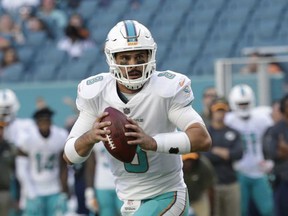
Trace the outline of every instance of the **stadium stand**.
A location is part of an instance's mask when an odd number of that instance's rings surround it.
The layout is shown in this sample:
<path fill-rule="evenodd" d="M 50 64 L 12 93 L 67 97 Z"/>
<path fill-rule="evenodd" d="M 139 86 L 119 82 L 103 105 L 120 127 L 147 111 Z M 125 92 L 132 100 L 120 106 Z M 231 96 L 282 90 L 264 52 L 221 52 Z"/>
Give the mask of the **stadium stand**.
<path fill-rule="evenodd" d="M 166 0 L 143 0 L 138 7 L 132 7 L 130 0 L 111 0 L 103 6 L 103 2 L 99 0 L 82 0 L 73 6 L 69 5 L 69 1 L 58 1 L 57 7 L 65 12 L 68 18 L 74 11 L 83 16 L 85 22 L 97 47 L 87 52 L 77 63 L 78 73 L 71 74 L 67 71 L 67 56 L 56 48 L 57 41 L 64 35 L 63 30 L 48 22 L 47 25 L 55 37 L 49 39 L 42 33 L 28 33 L 25 44 L 20 46 L 16 44 L 20 59 L 24 65 L 24 72 L 28 74 L 24 80 L 28 82 L 62 80 L 74 80 L 80 77 L 80 73 L 88 75 L 107 70 L 106 62 L 100 62 L 104 60 L 103 46 L 108 30 L 120 20 L 125 19 L 134 19 L 138 20 L 150 28 L 159 46 L 157 53 L 157 66 L 160 71 L 169 68 L 190 75 L 214 75 L 214 60 L 218 58 L 242 57 L 241 50 L 246 47 L 259 46 L 278 46 L 285 45 L 288 41 L 288 31 L 286 27 L 288 16 L 288 2 L 284 0 L 202 0 L 189 1 L 185 0 L 174 1 Z M 23 78 L 6 79 L 0 82 L 23 81 Z M 50 63 L 54 65 L 40 69 L 41 65 L 46 65 Z M 4 14 L 5 10 L 1 8 L 0 13 Z M 50 69 L 50 75 L 44 75 L 39 73 L 49 73 Z"/>
<path fill-rule="evenodd" d="M 23 81 L 24 74 L 24 66 L 21 62 L 14 64 L 5 68 L 3 72 L 0 77 L 0 79 L 2 83 L 9 82 L 18 82 Z"/>

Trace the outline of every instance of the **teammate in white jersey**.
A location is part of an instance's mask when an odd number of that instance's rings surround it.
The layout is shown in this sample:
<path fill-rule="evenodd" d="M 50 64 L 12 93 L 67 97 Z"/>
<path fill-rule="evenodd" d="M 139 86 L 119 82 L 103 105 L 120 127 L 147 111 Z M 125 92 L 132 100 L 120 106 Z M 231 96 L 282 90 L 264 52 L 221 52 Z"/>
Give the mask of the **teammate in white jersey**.
<path fill-rule="evenodd" d="M 225 118 L 225 121 L 227 125 L 241 133 L 243 145 L 243 157 L 235 165 L 235 169 L 237 170 L 241 189 L 241 206 L 242 216 L 247 216 L 248 214 L 250 200 L 254 203 L 260 215 L 267 216 L 273 216 L 273 209 L 272 192 L 266 174 L 267 172 L 271 171 L 273 165 L 272 161 L 265 161 L 263 154 L 263 149 L 262 138 L 268 127 L 272 125 L 273 123 L 269 115 L 259 111 L 255 113 L 253 110 L 255 106 L 255 96 L 251 87 L 245 84 L 240 84 L 233 87 L 229 96 L 229 102 L 232 112 L 228 113 Z"/>
<path fill-rule="evenodd" d="M 67 194 L 68 190 L 67 179 L 67 166 L 62 157 L 65 141 L 68 135 L 66 130 L 62 128 L 53 125 L 51 120 L 53 113 L 49 108 L 43 108 L 35 112 L 33 116 L 35 123 L 34 127 L 31 127 L 28 132 L 22 135 L 19 143 L 18 144 L 18 155 L 21 155 L 22 157 L 17 158 L 17 174 L 21 185 L 23 185 L 26 190 L 25 194 L 27 199 L 24 214 L 34 216 L 47 216 L 64 215 L 67 209 Z"/>
<path fill-rule="evenodd" d="M 4 127 L 4 139 L 8 141 L 15 146 L 12 147 L 16 148 L 18 142 L 19 142 L 21 133 L 29 129 L 34 122 L 30 119 L 17 118 L 17 114 L 20 108 L 20 104 L 16 94 L 13 90 L 5 88 L 6 89 L 0 89 L 0 122 Z M 16 215 L 21 215 L 21 212 L 24 207 L 25 203 L 23 196 L 25 191 L 24 187 L 19 188 L 19 183 L 14 173 L 11 179 L 11 183 L 13 194 L 13 201 L 20 204 L 14 206 L 18 206 L 13 210 Z"/>
<path fill-rule="evenodd" d="M 32 124 L 32 120 L 30 119 L 23 119 L 17 118 L 17 114 L 19 110 L 20 106 L 19 100 L 18 99 L 14 91 L 10 89 L 0 89 L 0 122 L 2 122 L 5 126 L 4 134 L 4 138 L 10 142 L 16 145 L 19 139 L 20 132 L 29 128 Z"/>
<path fill-rule="evenodd" d="M 86 207 L 91 211 L 90 216 L 94 215 L 96 211 L 102 216 L 109 216 L 111 215 L 116 216 L 120 216 L 120 210 L 122 203 L 117 196 L 115 188 L 114 178 L 110 169 L 109 160 L 109 154 L 105 147 L 104 147 L 103 143 L 98 143 L 100 144 L 95 145 L 93 150 L 95 154 L 91 154 L 86 163 L 85 162 L 86 170 L 85 168 L 86 173 L 87 183 L 87 187 L 85 191 Z"/>
<path fill-rule="evenodd" d="M 155 58 L 157 46 L 149 30 L 137 21 L 131 20 L 120 21 L 108 34 L 105 45 L 105 52 L 108 64 L 110 68 L 110 73 L 102 73 L 84 80 L 78 85 L 78 96 L 76 102 L 80 113 L 66 143 L 64 158 L 69 163 L 80 163 L 86 160 L 94 145 L 102 141 L 107 141 L 106 135 L 111 131 L 103 129 L 112 122 L 101 122 L 102 118 L 109 113 L 102 113 L 106 107 L 111 106 L 125 113 L 129 118 L 130 123 L 125 126 L 135 132 L 126 133 L 126 136 L 136 137 L 134 141 L 129 141 L 128 145 L 138 145 L 137 155 L 131 163 L 124 163 L 110 156 L 109 159 L 111 170 L 115 178 L 116 190 L 118 196 L 124 203 L 121 209 L 122 215 L 152 216 L 157 215 L 187 215 L 189 206 L 186 186 L 183 179 L 181 154 L 199 151 L 207 151 L 211 145 L 211 139 L 200 115 L 192 108 L 191 104 L 194 98 L 191 86 L 191 81 L 184 75 L 170 71 L 157 72 Z"/>

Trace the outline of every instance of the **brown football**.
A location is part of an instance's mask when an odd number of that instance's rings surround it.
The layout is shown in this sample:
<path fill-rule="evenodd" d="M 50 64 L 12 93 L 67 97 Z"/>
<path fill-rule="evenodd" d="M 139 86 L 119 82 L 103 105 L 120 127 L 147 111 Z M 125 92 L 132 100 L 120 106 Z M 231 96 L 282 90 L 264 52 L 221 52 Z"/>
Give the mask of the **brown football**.
<path fill-rule="evenodd" d="M 136 152 L 137 145 L 129 145 L 128 146 L 127 141 L 133 139 L 125 136 L 125 132 L 129 131 L 126 127 L 125 129 L 125 124 L 129 123 L 127 119 L 127 116 L 118 110 L 114 108 L 110 107 L 107 107 L 104 111 L 109 113 L 109 115 L 103 118 L 102 121 L 111 121 L 111 125 L 107 127 L 111 132 L 109 136 L 108 135 L 109 142 L 104 142 L 104 145 L 110 154 L 117 159 L 123 162 L 128 163 L 132 162 Z"/>

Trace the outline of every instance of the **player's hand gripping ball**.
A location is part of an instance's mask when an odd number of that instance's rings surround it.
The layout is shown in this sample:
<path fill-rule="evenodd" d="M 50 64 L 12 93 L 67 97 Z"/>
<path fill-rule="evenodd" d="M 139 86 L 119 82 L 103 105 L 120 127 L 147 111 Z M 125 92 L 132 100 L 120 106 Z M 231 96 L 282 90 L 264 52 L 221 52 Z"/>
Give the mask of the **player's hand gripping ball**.
<path fill-rule="evenodd" d="M 111 107 L 107 107 L 104 111 L 109 113 L 109 115 L 103 118 L 102 121 L 111 121 L 111 125 L 106 128 L 112 132 L 108 135 L 107 136 L 109 141 L 108 142 L 104 142 L 104 144 L 109 153 L 114 157 L 119 160 L 126 163 L 130 163 L 133 159 L 135 155 L 136 151 L 137 145 L 129 145 L 128 146 L 127 141 L 131 140 L 134 138 L 125 136 L 125 132 L 129 132 L 129 129 L 125 128 L 125 124 L 129 123 L 125 114 L 116 109 Z"/>

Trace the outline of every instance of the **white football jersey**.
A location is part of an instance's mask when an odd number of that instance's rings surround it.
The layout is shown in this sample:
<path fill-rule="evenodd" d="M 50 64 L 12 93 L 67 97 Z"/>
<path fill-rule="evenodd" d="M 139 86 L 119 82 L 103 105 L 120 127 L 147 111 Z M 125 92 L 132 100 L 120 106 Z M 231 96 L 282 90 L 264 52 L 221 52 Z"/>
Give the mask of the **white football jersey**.
<path fill-rule="evenodd" d="M 102 142 L 95 145 L 93 149 L 96 157 L 96 162 L 95 173 L 94 184 L 97 189 L 113 189 L 114 191 L 115 187 L 114 176 L 113 176 L 110 168 L 109 159 L 109 153 L 106 149 L 103 143 Z"/>
<path fill-rule="evenodd" d="M 105 108 L 110 106 L 119 110 L 136 121 L 145 132 L 151 136 L 161 133 L 174 132 L 178 129 L 185 130 L 189 123 L 194 122 L 204 122 L 195 111 L 192 117 L 184 120 L 188 122 L 184 125 L 178 118 L 170 117 L 173 110 L 185 107 L 190 106 L 194 98 L 191 86 L 191 81 L 184 75 L 170 71 L 155 72 L 149 80 L 144 86 L 141 91 L 136 94 L 126 103 L 121 100 L 117 94 L 116 81 L 109 73 L 105 73 L 94 76 L 84 80 L 78 85 L 78 96 L 76 102 L 81 117 L 81 112 L 85 112 L 91 118 L 84 120 L 78 119 L 71 131 L 70 137 L 78 137 L 91 128 L 97 116 L 103 112 Z M 117 196 L 123 200 L 140 200 L 154 197 L 160 194 L 186 188 L 183 178 L 181 155 L 159 153 L 155 152 L 142 150 L 138 147 L 137 153 L 134 159 L 131 163 L 124 163 L 114 158 L 109 153 L 109 158 L 111 170 L 115 178 Z"/>
<path fill-rule="evenodd" d="M 20 141 L 23 132 L 25 135 L 26 131 L 27 131 L 34 126 L 34 122 L 32 119 L 16 118 L 16 119 L 9 123 L 7 127 L 5 127 L 4 132 L 4 138 L 16 146 L 17 146 Z"/>
<path fill-rule="evenodd" d="M 23 135 L 27 134 L 27 130 L 28 132 L 33 126 L 34 128 L 34 121 L 31 119 L 27 118 L 17 118 L 10 122 L 4 129 L 4 138 L 17 147 L 19 142 L 21 142 Z M 25 205 L 25 190 L 24 186 L 21 185 L 20 199 L 19 204 L 22 209 Z"/>
<path fill-rule="evenodd" d="M 257 112 L 252 111 L 249 119 L 245 120 L 237 116 L 234 112 L 230 112 L 226 114 L 225 119 L 226 124 L 232 128 L 233 128 L 240 132 L 242 137 L 243 151 L 243 156 L 240 160 L 235 163 L 235 169 L 241 172 L 250 177 L 254 178 L 263 176 L 265 173 L 260 168 L 260 162 L 264 161 L 263 151 L 262 138 L 267 128 L 273 124 L 272 119 L 265 115 L 261 112 L 257 113 Z"/>
<path fill-rule="evenodd" d="M 34 127 L 29 130 L 24 139 L 24 136 L 18 146 L 23 152 L 25 152 L 28 156 L 30 164 L 30 172 L 31 180 L 35 189 L 37 195 L 43 196 L 61 192 L 60 173 L 60 161 L 59 159 L 62 155 L 65 143 L 68 135 L 66 130 L 62 128 L 55 126 L 51 126 L 51 131 L 49 137 L 47 138 L 42 137 L 39 132 L 38 128 L 35 124 Z"/>

